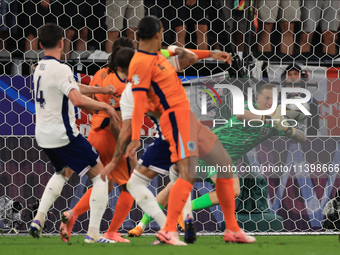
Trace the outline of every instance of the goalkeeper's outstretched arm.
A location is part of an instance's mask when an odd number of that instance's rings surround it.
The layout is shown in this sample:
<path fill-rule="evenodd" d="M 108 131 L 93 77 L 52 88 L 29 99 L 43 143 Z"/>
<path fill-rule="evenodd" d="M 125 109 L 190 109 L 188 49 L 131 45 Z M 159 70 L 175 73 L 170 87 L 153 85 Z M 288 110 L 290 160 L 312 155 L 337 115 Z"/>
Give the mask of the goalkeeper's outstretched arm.
<path fill-rule="evenodd" d="M 236 115 L 236 118 L 241 121 L 247 121 L 251 120 L 253 121 L 257 119 L 260 121 L 261 120 L 264 122 L 271 123 L 275 129 L 279 130 L 285 133 L 286 136 L 289 137 L 298 142 L 304 142 L 306 141 L 306 137 L 304 133 L 300 130 L 292 127 L 283 126 L 281 121 L 285 121 L 285 120 L 284 116 L 280 115 L 281 109 L 281 104 L 274 113 L 273 115 L 269 116 L 262 116 L 256 115 L 247 110 L 245 110 L 245 114 L 243 115 Z"/>
<path fill-rule="evenodd" d="M 293 129 L 293 134 L 291 135 L 287 135 L 287 137 L 289 137 L 298 142 L 304 142 L 306 141 L 306 137 L 304 133 L 301 130 L 294 128 L 293 127 L 294 131 Z"/>

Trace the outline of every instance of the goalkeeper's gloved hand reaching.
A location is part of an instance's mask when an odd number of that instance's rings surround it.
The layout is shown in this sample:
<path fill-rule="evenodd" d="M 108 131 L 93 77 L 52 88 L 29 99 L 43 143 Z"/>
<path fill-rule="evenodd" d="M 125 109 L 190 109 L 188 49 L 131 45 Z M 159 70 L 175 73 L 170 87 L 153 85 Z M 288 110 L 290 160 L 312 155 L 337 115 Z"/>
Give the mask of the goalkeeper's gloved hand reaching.
<path fill-rule="evenodd" d="M 261 120 L 266 124 L 272 124 L 274 128 L 285 133 L 288 136 L 293 136 L 295 132 L 295 129 L 291 127 L 287 127 L 288 125 L 288 123 L 283 115 L 281 115 L 281 105 L 279 105 L 276 109 L 274 113 L 271 115 L 263 115 L 261 116 Z"/>

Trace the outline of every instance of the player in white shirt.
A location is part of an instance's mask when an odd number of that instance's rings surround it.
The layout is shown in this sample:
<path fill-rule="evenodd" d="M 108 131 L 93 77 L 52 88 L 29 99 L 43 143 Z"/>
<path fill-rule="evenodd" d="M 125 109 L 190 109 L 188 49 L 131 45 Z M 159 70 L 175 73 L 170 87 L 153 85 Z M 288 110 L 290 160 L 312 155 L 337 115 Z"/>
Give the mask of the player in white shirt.
<path fill-rule="evenodd" d="M 90 93 L 91 89 L 80 88 L 73 78 L 73 74 L 71 70 L 67 65 L 60 63 L 60 59 L 63 46 L 63 29 L 56 25 L 51 23 L 45 25 L 39 29 L 39 37 L 41 49 L 43 47 L 45 58 L 37 65 L 34 75 L 34 79 L 36 102 L 36 139 L 38 144 L 48 156 L 55 169 L 55 173 L 46 185 L 36 216 L 30 227 L 29 232 L 34 238 L 40 238 L 48 210 L 60 194 L 63 187 L 69 176 L 65 172 L 65 167 L 70 167 L 81 176 L 87 174 L 93 183 L 93 190 L 90 199 L 91 214 L 90 218 L 89 227 L 85 240 L 86 243 L 103 242 L 107 243 L 112 241 L 102 237 L 99 232 L 100 223 L 106 207 L 108 199 L 108 186 L 107 179 L 103 180 L 100 177 L 103 166 L 96 151 L 84 137 L 80 135 L 75 123 L 75 114 L 74 107 L 93 110 L 104 110 L 110 115 L 111 121 L 115 122 L 120 121 L 114 109 L 110 105 L 93 100 L 81 94 L 80 91 Z"/>

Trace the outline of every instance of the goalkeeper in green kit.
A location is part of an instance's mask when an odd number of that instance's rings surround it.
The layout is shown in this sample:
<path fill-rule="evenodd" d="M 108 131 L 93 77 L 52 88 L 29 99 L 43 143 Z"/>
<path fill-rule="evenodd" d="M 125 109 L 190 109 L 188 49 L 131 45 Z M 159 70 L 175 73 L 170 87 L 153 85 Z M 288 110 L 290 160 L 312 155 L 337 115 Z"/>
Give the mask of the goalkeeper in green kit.
<path fill-rule="evenodd" d="M 271 116 L 267 115 L 259 116 L 250 112 L 247 104 L 245 104 L 245 111 L 244 115 L 234 115 L 228 120 L 226 124 L 211 131 L 216 134 L 233 161 L 233 164 L 236 165 L 237 160 L 268 138 L 278 136 L 287 136 L 298 142 L 302 142 L 306 141 L 306 136 L 302 131 L 291 127 L 286 127 L 289 125 L 282 125 L 282 120 L 285 124 L 285 118 L 281 114 L 281 105 L 278 106 L 276 110 Z M 273 101 L 273 89 L 277 86 L 270 84 L 265 84 L 260 89 L 257 98 L 257 104 L 254 104 L 254 108 L 258 110 L 267 110 L 271 108 Z M 206 208 L 219 204 L 215 190 L 196 199 L 191 202 L 192 210 L 197 210 Z M 136 228 L 129 231 L 127 235 L 138 237 L 142 234 L 145 228 L 153 219 L 145 214 Z M 201 172 L 205 172 L 207 181 L 215 183 L 217 175 L 216 168 L 205 166 L 202 161 L 198 167 Z M 173 183 L 170 182 L 157 196 L 157 200 L 161 208 L 166 207 L 169 192 Z M 238 177 L 234 172 L 234 187 L 235 197 L 238 197 L 240 193 L 240 185 Z M 179 219 L 178 223 L 183 230 L 184 228 L 183 219 Z"/>

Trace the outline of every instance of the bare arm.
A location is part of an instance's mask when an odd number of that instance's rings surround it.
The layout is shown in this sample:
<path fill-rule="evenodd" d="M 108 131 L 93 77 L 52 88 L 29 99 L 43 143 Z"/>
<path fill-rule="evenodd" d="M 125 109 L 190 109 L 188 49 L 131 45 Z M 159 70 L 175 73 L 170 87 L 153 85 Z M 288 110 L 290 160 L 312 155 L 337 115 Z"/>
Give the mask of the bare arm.
<path fill-rule="evenodd" d="M 99 102 L 83 95 L 77 90 L 73 89 L 69 92 L 68 97 L 75 106 L 89 111 L 100 111 L 102 110 L 109 114 L 113 121 L 118 122 L 119 122 L 119 118 L 114 108 L 107 104 L 102 102 Z"/>
<path fill-rule="evenodd" d="M 114 86 L 112 85 L 108 85 L 104 87 L 86 86 L 88 85 L 79 84 L 78 82 L 78 84 L 81 94 L 88 96 L 90 96 L 93 94 L 108 94 L 112 95 L 114 94 L 116 90 Z"/>
<path fill-rule="evenodd" d="M 110 130 L 116 141 L 118 141 L 118 139 L 121 129 L 121 122 L 122 121 L 116 122 L 110 118 Z M 121 120 L 121 111 L 116 111 L 119 118 Z"/>
<path fill-rule="evenodd" d="M 120 159 L 123 155 L 125 152 L 127 147 L 131 140 L 132 131 L 131 124 L 131 119 L 127 119 L 129 120 L 124 120 L 123 125 L 123 127 L 119 135 L 116 148 L 112 161 L 116 161 L 118 163 Z"/>
<path fill-rule="evenodd" d="M 230 65 L 231 65 L 232 61 L 232 57 L 229 53 L 225 52 L 212 51 L 204 50 L 200 51 L 200 50 L 187 49 L 172 45 L 168 47 L 168 50 L 172 52 L 176 55 L 178 56 L 178 61 L 180 65 L 180 68 L 183 69 L 189 66 L 194 64 L 200 59 L 211 57 L 214 59 L 226 62 Z"/>
<path fill-rule="evenodd" d="M 175 54 L 178 55 L 178 59 L 180 66 L 181 69 L 183 69 L 191 65 L 195 64 L 198 60 L 198 56 L 195 54 L 183 48 L 178 47 L 178 48 L 175 49 Z"/>

